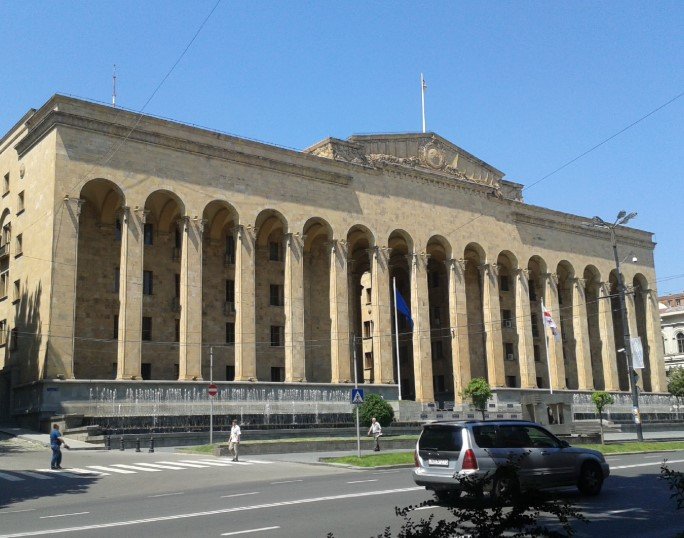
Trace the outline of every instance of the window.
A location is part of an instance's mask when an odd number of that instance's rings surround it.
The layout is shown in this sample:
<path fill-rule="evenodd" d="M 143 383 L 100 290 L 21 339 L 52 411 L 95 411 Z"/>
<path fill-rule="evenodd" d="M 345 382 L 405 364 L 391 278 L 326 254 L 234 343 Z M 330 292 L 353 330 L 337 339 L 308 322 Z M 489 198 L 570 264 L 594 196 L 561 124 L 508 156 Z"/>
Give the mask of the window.
<path fill-rule="evenodd" d="M 15 257 L 16 257 L 20 256 L 23 252 L 23 238 L 22 234 L 18 234 L 15 239 Z"/>
<path fill-rule="evenodd" d="M 678 353 L 683 355 L 684 351 L 684 333 L 678 333 L 676 337 L 678 348 Z"/>
<path fill-rule="evenodd" d="M 281 261 L 280 242 L 271 241 L 269 244 L 269 260 L 274 261 Z"/>
<path fill-rule="evenodd" d="M 539 345 L 534 345 L 533 347 L 534 357 L 534 361 L 537 362 L 541 362 L 540 347 Z"/>
<path fill-rule="evenodd" d="M 20 280 L 16 280 L 15 282 L 14 280 L 13 293 L 13 302 L 16 302 L 20 300 L 21 296 L 21 282 Z"/>
<path fill-rule="evenodd" d="M 15 351 L 19 349 L 19 332 L 17 327 L 13 327 L 11 331 L 10 345 L 10 349 L 11 351 Z"/>
<path fill-rule="evenodd" d="M 118 364 L 117 362 L 113 362 L 112 365 L 111 375 L 112 379 L 116 379 L 117 376 Z"/>
<path fill-rule="evenodd" d="M 22 191 L 18 194 L 17 205 L 17 214 L 18 214 L 22 213 L 25 209 L 25 195 L 24 191 Z"/>
<path fill-rule="evenodd" d="M 445 376 L 441 374 L 433 377 L 433 389 L 435 393 L 440 393 L 445 392 Z"/>
<path fill-rule="evenodd" d="M 543 381 L 542 377 L 536 377 L 536 380 L 537 388 L 543 388 Z"/>
<path fill-rule="evenodd" d="M 279 285 L 275 284 L 270 284 L 270 297 L 269 304 L 272 306 L 283 306 L 283 287 Z"/>
<path fill-rule="evenodd" d="M 153 295 L 153 271 L 143 271 L 143 295 Z"/>
<path fill-rule="evenodd" d="M 514 348 L 514 344 L 509 342 L 504 343 L 505 349 L 505 359 L 511 361 L 515 360 Z"/>
<path fill-rule="evenodd" d="M 537 300 L 536 289 L 536 285 L 534 279 L 528 279 L 528 281 L 529 297 L 530 301 L 535 301 Z"/>
<path fill-rule="evenodd" d="M 422 434 L 419 440 L 419 450 L 426 450 L 456 452 L 460 452 L 462 448 L 462 428 L 458 426 L 429 425 L 424 427 Z M 475 431 L 474 432 L 477 444 L 482 447 L 478 440 L 479 433 Z M 475 426 L 473 430 L 486 427 L 479 427 Z"/>
<path fill-rule="evenodd" d="M 9 192 L 10 180 L 10 176 L 9 172 L 4 175 L 3 188 L 3 193 L 2 191 L 3 196 Z"/>
<path fill-rule="evenodd" d="M 235 366 L 233 365 L 226 365 L 226 373 L 225 375 L 226 381 L 234 381 L 235 377 Z"/>
<path fill-rule="evenodd" d="M 536 314 L 531 314 L 531 324 L 532 336 L 536 338 L 537 337 L 539 337 L 539 335 L 538 318 Z"/>
<path fill-rule="evenodd" d="M 180 342 L 180 319 L 175 318 L 177 319 L 174 319 L 174 342 Z"/>
<path fill-rule="evenodd" d="M 225 301 L 228 302 L 234 303 L 235 299 L 235 284 L 234 280 L 225 280 Z"/>
<path fill-rule="evenodd" d="M 0 244 L 7 247 L 8 249 L 11 238 L 11 226 L 8 222 L 8 224 L 4 225 L 2 231 L 2 236 L 0 239 Z M 7 254 L 10 252 L 6 251 L 1 253 L 3 254 Z"/>
<path fill-rule="evenodd" d="M 8 290 L 9 276 L 9 272 L 10 271 L 6 270 L 0 274 L 0 298 L 4 298 L 7 297 Z"/>
<path fill-rule="evenodd" d="M 153 245 L 154 233 L 154 228 L 152 223 L 144 223 L 144 245 Z"/>
<path fill-rule="evenodd" d="M 152 317 L 142 317 L 142 341 L 152 341 Z"/>
<path fill-rule="evenodd" d="M 442 341 L 434 341 L 431 343 L 432 349 L 432 358 L 435 359 L 439 359 L 443 358 L 443 346 Z"/>
<path fill-rule="evenodd" d="M 514 375 L 508 375 L 510 376 L 506 376 L 506 385 L 507 387 L 512 388 L 516 387 L 516 376 Z"/>
<path fill-rule="evenodd" d="M 432 288 L 438 288 L 440 285 L 440 275 L 438 272 L 434 271 L 434 272 L 429 273 L 429 283 Z"/>
<path fill-rule="evenodd" d="M 113 319 L 113 340 L 118 340 L 119 324 L 119 316 L 114 314 Z"/>
<path fill-rule="evenodd" d="M 373 357 L 372 352 L 366 352 L 364 355 L 364 370 L 368 370 L 372 369 L 373 365 Z"/>
<path fill-rule="evenodd" d="M 512 317 L 512 313 L 511 310 L 507 309 L 503 309 L 501 312 L 502 320 L 502 326 L 505 328 L 511 328 L 514 326 Z"/>
<path fill-rule="evenodd" d="M 531 426 L 526 426 L 522 428 L 525 432 L 527 437 L 531 443 L 526 446 L 526 448 L 530 447 L 537 448 L 558 448 L 559 444 L 556 438 L 550 435 L 550 434 L 539 428 Z"/>
<path fill-rule="evenodd" d="M 2 346 L 6 345 L 8 336 L 7 330 L 8 328 L 7 324 L 7 320 L 5 319 L 0 321 L 0 346 Z"/>
<path fill-rule="evenodd" d="M 178 379 L 180 376 L 179 364 L 178 363 L 174 363 L 174 375 L 173 373 L 174 378 Z"/>
<path fill-rule="evenodd" d="M 117 218 L 115 222 L 115 240 L 117 241 L 121 241 L 122 235 L 122 222 L 120 218 Z"/>
<path fill-rule="evenodd" d="M 175 296 L 176 298 L 180 298 L 180 287 L 181 281 L 180 274 L 176 273 L 175 276 L 175 282 L 174 280 L 175 287 L 174 292 L 175 290 Z"/>
<path fill-rule="evenodd" d="M 114 293 L 119 293 L 120 289 L 120 269 L 118 266 L 114 268 L 114 275 L 113 273 L 114 281 L 114 290 L 113 288 Z"/>
<path fill-rule="evenodd" d="M 435 306 L 431 308 L 432 312 L 432 321 L 433 325 L 437 327 L 441 326 L 441 311 L 440 307 L 436 306 Z"/>
<path fill-rule="evenodd" d="M 510 290 L 509 285 L 509 279 L 508 275 L 501 275 L 500 278 L 500 290 L 504 292 L 508 292 Z"/>
<path fill-rule="evenodd" d="M 274 382 L 283 382 L 285 379 L 285 371 L 284 367 L 271 367 L 271 381 Z"/>
<path fill-rule="evenodd" d="M 182 247 L 183 233 L 183 227 L 178 225 L 175 229 L 174 244 L 175 247 L 179 252 Z"/>
<path fill-rule="evenodd" d="M 152 378 L 152 364 L 150 363 L 142 363 L 141 366 L 141 376 L 143 380 L 151 380 Z"/>
<path fill-rule="evenodd" d="M 371 292 L 372 288 L 368 287 L 369 288 L 365 288 L 366 302 L 367 305 L 371 304 L 372 299 L 372 295 Z"/>
<path fill-rule="evenodd" d="M 363 324 L 363 337 L 366 338 L 370 338 L 373 336 L 372 325 L 372 321 L 365 321 Z"/>
<path fill-rule="evenodd" d="M 233 235 L 228 235 L 230 236 L 226 236 L 226 247 L 225 251 L 226 257 L 226 263 L 231 264 L 235 264 L 235 239 Z"/>
<path fill-rule="evenodd" d="M 227 344 L 234 344 L 235 342 L 235 324 L 232 322 L 227 322 L 225 325 L 225 340 Z"/>
<path fill-rule="evenodd" d="M 283 345 L 282 340 L 283 330 L 283 326 L 270 326 L 270 343 L 271 347 L 279 347 Z"/>

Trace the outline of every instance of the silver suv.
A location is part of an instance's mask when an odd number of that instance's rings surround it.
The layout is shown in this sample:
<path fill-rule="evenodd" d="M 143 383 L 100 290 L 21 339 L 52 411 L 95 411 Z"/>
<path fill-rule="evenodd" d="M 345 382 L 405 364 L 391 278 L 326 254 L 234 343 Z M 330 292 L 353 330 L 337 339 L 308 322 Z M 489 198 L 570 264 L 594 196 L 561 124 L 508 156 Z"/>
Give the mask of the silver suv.
<path fill-rule="evenodd" d="M 600 492 L 604 479 L 609 476 L 609 466 L 602 454 L 594 450 L 572 447 L 565 441 L 560 440 L 541 426 L 533 422 L 516 420 L 482 421 L 471 420 L 426 424 L 417 443 L 415 457 L 414 481 L 428 490 L 432 490 L 439 499 L 444 500 L 456 494 L 460 496 L 459 478 L 466 476 L 481 477 L 493 497 L 504 497 L 513 492 L 532 488 L 539 489 L 576 485 L 583 495 L 596 495 Z"/>

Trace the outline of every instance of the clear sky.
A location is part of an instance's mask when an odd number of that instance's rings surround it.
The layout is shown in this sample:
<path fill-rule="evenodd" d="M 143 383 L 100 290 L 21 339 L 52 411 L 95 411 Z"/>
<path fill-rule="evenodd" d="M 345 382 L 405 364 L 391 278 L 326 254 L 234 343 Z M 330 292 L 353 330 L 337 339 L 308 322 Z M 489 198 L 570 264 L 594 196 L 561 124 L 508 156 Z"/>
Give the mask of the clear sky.
<path fill-rule="evenodd" d="M 299 150 L 329 136 L 344 138 L 356 133 L 421 131 L 419 73 L 424 72 L 428 87 L 426 102 L 428 127 L 506 173 L 506 179 L 530 185 L 684 91 L 684 1 L 463 2 L 346 2 L 320 1 L 238 2 L 222 0 L 192 45 L 146 107 L 145 112 Z M 56 92 L 110 103 L 113 63 L 118 69 L 118 105 L 140 111 L 215 5 L 217 0 L 45 2 L 0 0 L 0 132 L 4 133 L 29 109 L 39 107 Z M 684 291 L 684 250 L 682 246 L 684 186 L 684 100 L 683 96 L 599 148 L 524 193 L 527 202 L 587 217 L 599 215 L 609 221 L 621 209 L 640 213 L 632 225 L 655 233 L 659 293 Z"/>

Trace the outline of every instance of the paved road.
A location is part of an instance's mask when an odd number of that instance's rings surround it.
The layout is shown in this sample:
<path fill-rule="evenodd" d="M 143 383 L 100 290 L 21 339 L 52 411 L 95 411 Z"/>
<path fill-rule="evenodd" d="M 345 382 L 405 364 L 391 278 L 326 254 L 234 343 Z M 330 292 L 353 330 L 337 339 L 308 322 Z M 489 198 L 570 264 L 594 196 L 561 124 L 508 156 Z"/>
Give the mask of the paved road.
<path fill-rule="evenodd" d="M 377 536 L 389 524 L 396 531 L 400 524 L 393 507 L 414 505 L 432 497 L 412 483 L 410 469 L 378 470 L 352 470 L 284 461 L 269 457 L 249 458 L 237 465 L 226 459 L 175 453 L 65 452 L 64 464 L 70 471 L 55 474 L 46 469 L 50 451 L 16 447 L 3 453 L 0 464 L 0 537 L 17 536 L 71 535 L 88 537 L 143 536 L 185 537 L 189 536 L 324 537 L 331 531 L 337 538 Z M 560 494 L 579 503 L 591 522 L 588 526 L 577 526 L 578 536 L 673 536 L 684 529 L 683 513 L 676 514 L 665 484 L 657 478 L 663 455 L 611 456 L 612 475 L 599 498 L 583 499 L 571 490 Z M 414 517 L 426 517 L 432 512 L 439 518 L 449 516 L 445 507 L 435 506 L 415 512 Z M 684 470 L 684 451 L 667 454 L 673 468 Z"/>

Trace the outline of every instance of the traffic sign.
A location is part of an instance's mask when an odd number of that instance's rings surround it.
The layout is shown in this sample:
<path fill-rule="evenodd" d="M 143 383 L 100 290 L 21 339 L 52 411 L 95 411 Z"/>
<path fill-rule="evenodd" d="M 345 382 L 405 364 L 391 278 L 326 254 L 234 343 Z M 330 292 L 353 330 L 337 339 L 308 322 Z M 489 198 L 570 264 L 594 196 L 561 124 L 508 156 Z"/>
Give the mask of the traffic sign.
<path fill-rule="evenodd" d="M 213 398 L 214 397 L 216 396 L 218 392 L 218 388 L 216 384 L 210 384 L 208 387 L 208 392 L 209 396 Z"/>
<path fill-rule="evenodd" d="M 354 388 L 351 392 L 351 403 L 356 405 L 361 404 L 364 402 L 364 393 L 363 389 L 358 388 Z"/>

